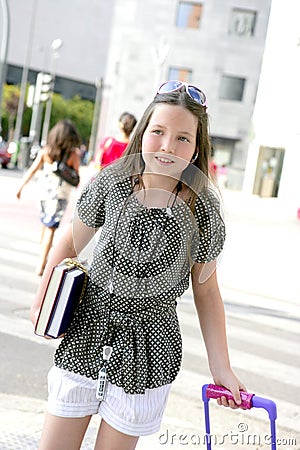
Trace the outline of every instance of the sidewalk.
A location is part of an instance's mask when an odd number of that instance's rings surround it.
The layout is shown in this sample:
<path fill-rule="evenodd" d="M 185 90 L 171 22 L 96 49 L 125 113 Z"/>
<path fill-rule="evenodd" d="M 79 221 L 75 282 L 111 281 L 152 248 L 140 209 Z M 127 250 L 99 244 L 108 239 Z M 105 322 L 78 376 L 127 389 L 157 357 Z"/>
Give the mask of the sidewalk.
<path fill-rule="evenodd" d="M 242 193 L 233 191 L 224 191 L 224 197 L 225 215 L 227 227 L 227 238 L 224 252 L 218 270 L 220 287 L 232 291 L 234 298 L 238 292 L 249 301 L 266 303 L 273 308 L 282 308 L 299 312 L 300 305 L 299 286 L 300 221 L 297 217 L 297 210 L 294 204 L 275 198 L 262 198 L 255 196 L 248 196 Z"/>

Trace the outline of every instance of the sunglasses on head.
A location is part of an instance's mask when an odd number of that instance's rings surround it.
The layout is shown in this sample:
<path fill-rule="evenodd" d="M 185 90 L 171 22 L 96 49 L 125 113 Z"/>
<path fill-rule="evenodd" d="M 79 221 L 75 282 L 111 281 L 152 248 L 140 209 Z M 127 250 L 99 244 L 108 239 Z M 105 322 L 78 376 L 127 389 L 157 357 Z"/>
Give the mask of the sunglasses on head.
<path fill-rule="evenodd" d="M 206 106 L 206 102 L 207 102 L 204 92 L 195 86 L 182 81 L 175 80 L 171 80 L 166 82 L 161 85 L 157 92 L 157 94 L 164 94 L 177 91 L 184 87 L 187 94 L 194 100 L 198 103 L 203 106 Z"/>

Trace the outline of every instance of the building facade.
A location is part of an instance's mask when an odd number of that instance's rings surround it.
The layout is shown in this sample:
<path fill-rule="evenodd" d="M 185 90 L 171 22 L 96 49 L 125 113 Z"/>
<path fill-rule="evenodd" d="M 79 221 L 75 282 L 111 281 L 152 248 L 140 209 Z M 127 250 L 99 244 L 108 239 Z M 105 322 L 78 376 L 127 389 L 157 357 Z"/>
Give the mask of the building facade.
<path fill-rule="evenodd" d="M 265 197 L 277 197 L 281 203 L 282 209 L 290 212 L 290 216 L 297 220 L 297 211 L 300 207 L 300 179 L 299 175 L 300 159 L 300 126 L 299 115 L 300 93 L 300 29 L 299 25 L 300 5 L 299 1 L 289 0 L 285 3 L 281 0 L 273 0 L 272 5 L 257 99 L 253 116 L 254 136 L 249 148 L 243 187 L 244 192 Z"/>
<path fill-rule="evenodd" d="M 114 0 L 58 0 L 9 0 L 10 29 L 7 61 L 8 65 L 7 80 L 9 84 L 17 84 L 21 82 L 23 67 L 27 65 L 29 69 L 28 78 L 29 83 L 35 84 L 38 72 L 51 72 L 55 63 L 56 78 L 55 83 L 55 91 L 67 98 L 77 95 L 90 100 L 95 101 L 95 81 L 105 75 L 106 67 L 114 10 Z M 51 46 L 53 42 L 58 39 L 62 40 L 62 44 L 54 60 Z"/>
<path fill-rule="evenodd" d="M 228 187 L 238 189 L 242 187 L 249 143 L 252 137 L 252 129 L 251 120 L 254 108 L 261 68 L 271 4 L 271 0 L 167 0 L 163 2 L 156 0 L 116 0 L 113 28 L 111 36 L 103 94 L 101 118 L 98 134 L 99 139 L 109 128 L 113 133 L 119 114 L 124 110 L 129 110 L 139 117 L 155 93 L 160 83 L 167 79 L 180 79 L 197 85 L 206 93 L 208 100 L 208 110 L 210 117 L 210 125 L 216 163 L 227 167 L 228 175 Z"/>
<path fill-rule="evenodd" d="M 226 166 L 228 174 L 228 188 L 242 189 L 249 142 L 252 137 L 251 120 L 256 99 L 270 11 L 271 0 L 167 0 L 163 2 L 156 0 L 68 0 L 54 1 L 50 0 L 10 0 L 11 30 L 8 57 L 8 82 L 20 83 L 23 65 L 29 65 L 29 81 L 33 83 L 38 71 L 50 71 L 54 62 L 50 43 L 59 38 L 63 43 L 55 63 L 56 78 L 55 90 L 67 97 L 78 94 L 84 98 L 95 99 L 96 92 L 95 81 L 103 77 L 100 118 L 96 142 L 104 135 L 116 132 L 119 115 L 127 109 L 139 118 L 160 84 L 167 79 L 180 79 L 197 85 L 206 93 L 214 153 L 217 164 Z"/>

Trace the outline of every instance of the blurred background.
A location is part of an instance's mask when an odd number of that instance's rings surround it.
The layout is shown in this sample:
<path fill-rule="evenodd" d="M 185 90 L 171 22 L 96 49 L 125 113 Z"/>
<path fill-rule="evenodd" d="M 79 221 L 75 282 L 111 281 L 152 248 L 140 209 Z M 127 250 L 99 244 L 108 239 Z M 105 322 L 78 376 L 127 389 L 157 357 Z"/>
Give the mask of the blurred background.
<path fill-rule="evenodd" d="M 28 165 L 28 148 L 45 142 L 48 129 L 59 119 L 67 116 L 76 122 L 88 151 L 87 159 L 91 159 L 102 136 L 116 132 L 119 114 L 128 109 L 138 118 L 155 93 L 160 83 L 167 79 L 178 79 L 198 85 L 207 93 L 214 158 L 229 189 L 242 190 L 265 197 L 287 196 L 299 200 L 300 182 L 296 171 L 299 164 L 299 98 L 300 56 L 298 19 L 300 6 L 298 0 L 166 0 L 162 2 L 155 0 L 90 0 L 87 7 L 85 0 L 53 2 L 49 0 L 1 0 L 0 21 L 1 31 L 1 87 L 2 91 L 1 138 L 8 143 L 13 142 L 10 152 L 23 143 L 19 166 Z"/>

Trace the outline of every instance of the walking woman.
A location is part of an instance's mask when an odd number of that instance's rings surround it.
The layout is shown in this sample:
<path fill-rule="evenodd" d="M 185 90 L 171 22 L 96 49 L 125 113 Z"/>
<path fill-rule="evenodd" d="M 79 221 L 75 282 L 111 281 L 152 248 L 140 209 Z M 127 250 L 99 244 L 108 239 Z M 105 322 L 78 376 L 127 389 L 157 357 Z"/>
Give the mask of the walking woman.
<path fill-rule="evenodd" d="M 46 264 L 49 252 L 52 246 L 55 231 L 57 230 L 68 204 L 69 199 L 73 188 L 70 184 L 63 180 L 54 173 L 53 164 L 60 161 L 65 160 L 67 165 L 73 168 L 78 174 L 81 159 L 79 150 L 80 138 L 79 134 L 74 124 L 69 120 L 62 120 L 55 125 L 50 131 L 48 137 L 46 146 L 39 152 L 36 158 L 30 167 L 25 173 L 20 186 L 17 192 L 17 198 L 20 199 L 24 187 L 40 169 L 41 171 L 38 189 L 40 201 L 40 218 L 42 223 L 41 242 L 41 251 L 39 261 L 36 270 L 37 275 L 42 275 Z"/>

